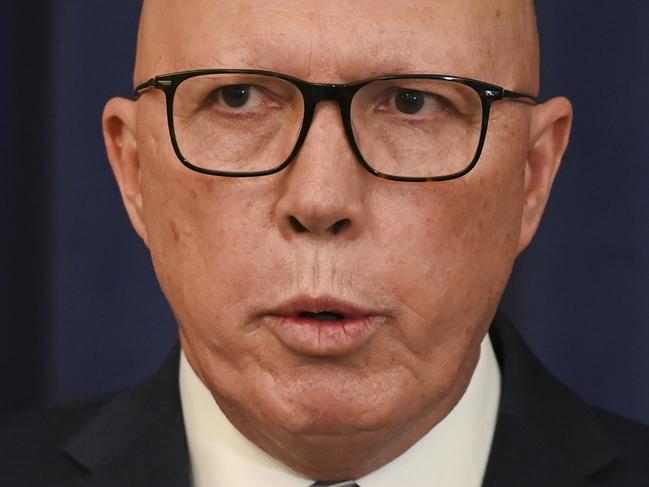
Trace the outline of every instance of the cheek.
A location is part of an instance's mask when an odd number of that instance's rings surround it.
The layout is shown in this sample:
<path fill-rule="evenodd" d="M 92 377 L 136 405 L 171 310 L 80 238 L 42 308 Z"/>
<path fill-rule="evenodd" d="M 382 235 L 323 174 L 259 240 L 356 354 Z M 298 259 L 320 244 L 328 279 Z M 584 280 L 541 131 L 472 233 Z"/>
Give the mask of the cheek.
<path fill-rule="evenodd" d="M 393 289 L 407 314 L 398 332 L 400 341 L 406 343 L 411 355 L 429 363 L 452 362 L 459 364 L 461 354 L 472 348 L 476 350 L 492 318 L 509 277 L 516 254 L 521 215 L 523 182 L 522 170 L 524 154 L 522 148 L 507 146 L 494 134 L 477 167 L 464 178 L 417 188 L 405 196 L 385 195 L 383 206 L 383 228 L 375 234 L 381 237 L 380 246 L 388 250 L 387 258 L 390 275 L 384 278 L 393 284 Z M 505 147 L 497 153 L 490 147 Z"/>
<path fill-rule="evenodd" d="M 143 177 L 143 196 L 149 245 L 156 273 L 164 293 L 171 304 L 182 332 L 186 326 L 191 326 L 191 331 L 185 335 L 223 351 L 226 357 L 232 349 L 231 343 L 246 330 L 236 329 L 231 323 L 242 323 L 244 315 L 255 295 L 247 290 L 263 287 L 252 271 L 256 266 L 252 264 L 261 258 L 258 251 L 259 243 L 267 229 L 263 225 L 265 209 L 255 203 L 260 190 L 234 180 L 215 179 L 191 172 L 176 161 L 172 161 L 174 166 L 159 162 L 147 165 Z"/>

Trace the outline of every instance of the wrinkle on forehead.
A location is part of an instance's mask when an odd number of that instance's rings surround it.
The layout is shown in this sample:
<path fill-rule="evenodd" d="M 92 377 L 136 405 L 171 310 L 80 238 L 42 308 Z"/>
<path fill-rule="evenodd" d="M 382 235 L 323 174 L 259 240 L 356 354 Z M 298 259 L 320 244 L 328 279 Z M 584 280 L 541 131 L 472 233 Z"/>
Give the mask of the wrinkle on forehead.
<path fill-rule="evenodd" d="M 304 0 L 145 0 L 138 39 L 135 82 L 141 82 L 157 74 L 187 69 L 229 67 L 264 69 L 280 71 L 312 81 L 331 82 L 351 81 L 382 74 L 412 71 L 449 74 L 478 78 L 503 85 L 510 89 L 537 93 L 539 80 L 539 49 L 533 0 L 435 0 L 381 1 L 382 9 L 377 9 L 377 0 L 332 0 L 325 2 Z"/>

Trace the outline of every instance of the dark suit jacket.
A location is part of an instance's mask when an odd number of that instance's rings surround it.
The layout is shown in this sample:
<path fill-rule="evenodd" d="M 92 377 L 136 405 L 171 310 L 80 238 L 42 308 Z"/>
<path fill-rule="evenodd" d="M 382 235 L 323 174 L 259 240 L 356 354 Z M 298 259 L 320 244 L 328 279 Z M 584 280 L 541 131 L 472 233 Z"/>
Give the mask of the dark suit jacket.
<path fill-rule="evenodd" d="M 5 419 L 0 425 L 0 486 L 13 487 L 29 486 L 96 487 L 179 487 L 188 485 L 189 464 L 179 397 L 178 380 L 178 348 L 154 376 L 144 383 L 97 402 L 70 404 L 60 408 L 21 414 Z M 585 487 L 590 486 L 649 487 L 649 427 L 622 418 L 586 405 L 548 372 L 532 354 L 506 319 L 499 314 L 490 332 L 503 375 L 503 390 L 494 441 L 484 483 L 485 487 Z"/>

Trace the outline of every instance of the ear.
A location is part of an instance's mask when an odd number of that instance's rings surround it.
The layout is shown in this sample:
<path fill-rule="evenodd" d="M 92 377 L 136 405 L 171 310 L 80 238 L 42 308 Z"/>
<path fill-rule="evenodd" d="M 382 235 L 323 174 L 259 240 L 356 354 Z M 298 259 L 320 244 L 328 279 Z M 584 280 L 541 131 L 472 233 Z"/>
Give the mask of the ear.
<path fill-rule="evenodd" d="M 146 227 L 143 218 L 143 203 L 139 161 L 138 157 L 136 133 L 136 119 L 137 105 L 135 101 L 122 98 L 113 98 L 106 104 L 103 114 L 103 133 L 109 161 L 118 184 L 125 207 L 134 229 L 147 245 Z"/>
<path fill-rule="evenodd" d="M 547 202 L 556 175 L 568 144 L 572 125 L 573 111 L 571 104 L 566 98 L 554 98 L 533 108 L 530 133 L 530 140 L 525 168 L 524 181 L 524 203 L 518 248 L 518 253 L 522 252 L 530 243 L 538 227 Z"/>

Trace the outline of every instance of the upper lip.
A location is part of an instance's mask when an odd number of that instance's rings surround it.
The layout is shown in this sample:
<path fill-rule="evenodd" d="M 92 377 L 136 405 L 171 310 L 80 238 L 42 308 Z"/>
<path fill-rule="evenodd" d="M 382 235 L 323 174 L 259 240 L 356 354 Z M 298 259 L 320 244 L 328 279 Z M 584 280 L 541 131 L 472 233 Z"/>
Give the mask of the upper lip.
<path fill-rule="evenodd" d="M 269 310 L 269 314 L 277 316 L 294 316 L 304 312 L 316 313 L 327 312 L 341 314 L 348 318 L 355 317 L 362 317 L 381 314 L 373 310 L 356 305 L 346 300 L 327 295 L 313 297 L 305 295 L 301 295 L 288 300 L 274 308 Z"/>

